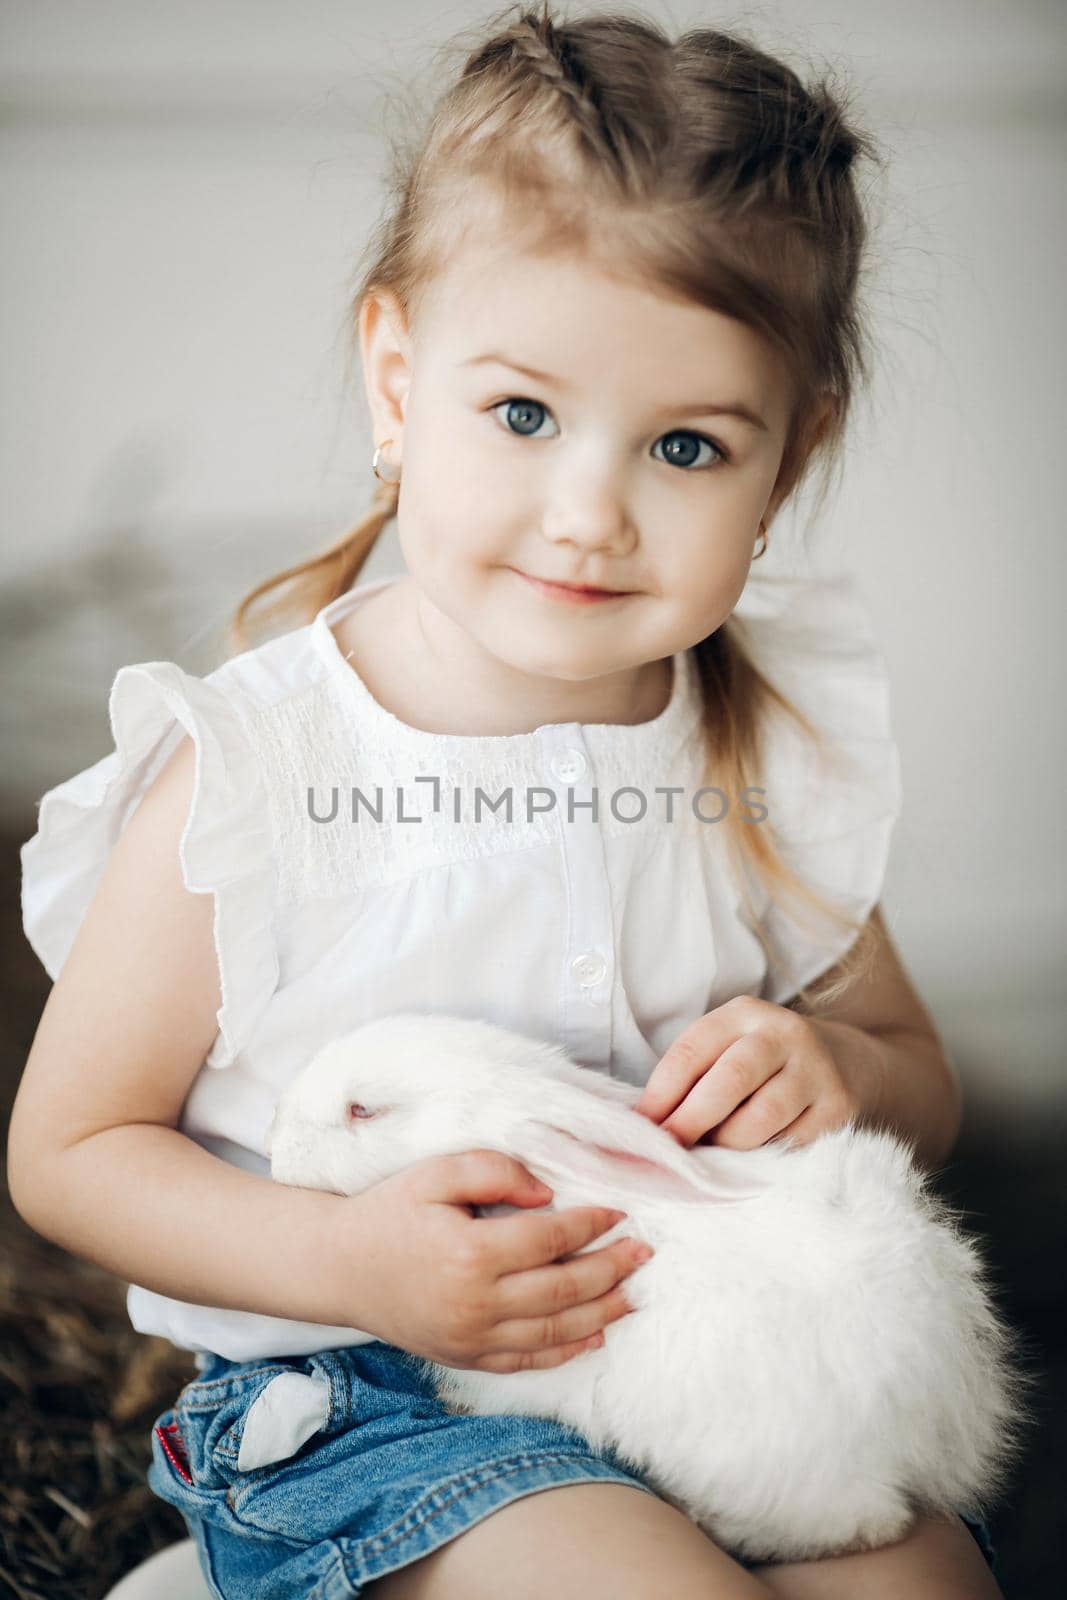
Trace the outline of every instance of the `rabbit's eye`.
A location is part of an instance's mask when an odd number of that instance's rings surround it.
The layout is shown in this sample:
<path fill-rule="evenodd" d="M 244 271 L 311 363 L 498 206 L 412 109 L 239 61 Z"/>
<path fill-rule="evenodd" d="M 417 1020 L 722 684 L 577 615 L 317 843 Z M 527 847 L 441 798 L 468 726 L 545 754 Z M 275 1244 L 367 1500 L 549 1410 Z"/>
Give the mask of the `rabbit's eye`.
<path fill-rule="evenodd" d="M 350 1119 L 359 1119 L 374 1117 L 375 1112 L 359 1102 L 351 1102 L 348 1107 L 348 1114 Z"/>

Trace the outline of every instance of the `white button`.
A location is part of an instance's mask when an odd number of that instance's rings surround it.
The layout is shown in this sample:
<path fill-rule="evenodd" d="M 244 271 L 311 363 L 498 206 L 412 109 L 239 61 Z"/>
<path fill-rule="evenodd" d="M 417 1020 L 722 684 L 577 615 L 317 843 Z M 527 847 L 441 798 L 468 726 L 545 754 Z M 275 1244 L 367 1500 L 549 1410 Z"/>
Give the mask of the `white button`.
<path fill-rule="evenodd" d="M 582 987 L 593 987 L 603 979 L 607 970 L 607 966 L 602 956 L 591 950 L 578 956 L 572 961 L 572 969 Z"/>
<path fill-rule="evenodd" d="M 550 765 L 553 773 L 557 778 L 566 783 L 573 783 L 582 777 L 587 769 L 587 760 L 579 749 L 569 748 L 557 752 L 552 758 Z"/>

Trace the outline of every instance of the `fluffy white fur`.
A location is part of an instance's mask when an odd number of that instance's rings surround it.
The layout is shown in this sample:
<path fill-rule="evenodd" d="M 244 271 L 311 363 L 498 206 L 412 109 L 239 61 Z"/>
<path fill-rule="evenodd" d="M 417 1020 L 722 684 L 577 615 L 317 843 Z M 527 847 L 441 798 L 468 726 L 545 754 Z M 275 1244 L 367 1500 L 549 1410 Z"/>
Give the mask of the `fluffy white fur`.
<path fill-rule="evenodd" d="M 685 1151 L 668 1133 L 630 1109 L 640 1090 L 576 1065 L 558 1048 L 484 1022 L 440 1015 L 401 1014 L 376 1020 L 325 1047 L 279 1099 L 269 1139 L 273 1178 L 280 1182 L 352 1195 L 430 1155 L 487 1147 L 513 1155 L 554 1190 L 553 1208 L 601 1202 L 627 1210 L 628 1219 L 586 1248 L 595 1250 L 622 1231 L 648 1240 L 657 1254 L 623 1281 L 637 1311 L 607 1326 L 604 1346 L 551 1369 L 500 1374 L 428 1363 L 440 1399 L 455 1411 L 532 1414 L 559 1419 L 643 1474 L 661 1497 L 682 1509 L 721 1546 L 747 1561 L 800 1560 L 882 1545 L 904 1536 L 918 1509 L 987 1514 L 1017 1450 L 1026 1381 L 1012 1362 L 1015 1340 L 992 1304 L 981 1257 L 952 1209 L 932 1193 L 908 1146 L 889 1134 L 849 1124 L 800 1147 L 780 1142 L 743 1153 L 705 1145 Z"/>

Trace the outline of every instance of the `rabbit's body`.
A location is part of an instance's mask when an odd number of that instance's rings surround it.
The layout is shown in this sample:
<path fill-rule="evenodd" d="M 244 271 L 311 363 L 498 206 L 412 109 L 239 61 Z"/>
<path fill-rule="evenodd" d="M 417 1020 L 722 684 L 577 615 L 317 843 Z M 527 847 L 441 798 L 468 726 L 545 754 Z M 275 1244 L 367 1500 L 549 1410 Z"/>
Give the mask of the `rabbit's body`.
<path fill-rule="evenodd" d="M 947 1206 L 930 1193 L 906 1146 L 889 1134 L 847 1125 L 806 1146 L 770 1145 L 744 1153 L 703 1146 L 684 1152 L 667 1133 L 627 1109 L 639 1091 L 577 1068 L 556 1050 L 484 1025 L 445 1018 L 383 1019 L 321 1053 L 316 1084 L 308 1077 L 300 1132 L 300 1081 L 283 1096 L 275 1122 L 273 1171 L 285 1181 L 353 1192 L 354 1145 L 393 1137 L 385 1122 L 375 1131 L 344 1129 L 350 1169 L 347 1188 L 328 1159 L 314 1172 L 310 1149 L 322 1141 L 321 1098 L 368 1044 L 390 1049 L 389 1024 L 418 1046 L 421 1097 L 436 1057 L 466 1048 L 477 1092 L 471 1097 L 441 1064 L 462 1114 L 451 1122 L 436 1103 L 436 1146 L 410 1148 L 409 1161 L 452 1149 L 504 1148 L 552 1187 L 554 1208 L 606 1202 L 629 1212 L 618 1230 L 647 1240 L 657 1253 L 625 1281 L 636 1311 L 605 1328 L 605 1345 L 554 1368 L 501 1374 L 429 1363 L 441 1401 L 460 1411 L 543 1415 L 566 1423 L 639 1470 L 662 1497 L 679 1506 L 720 1545 L 747 1560 L 799 1560 L 886 1544 L 904 1535 L 917 1510 L 985 1509 L 1009 1458 L 1020 1393 L 1006 1362 L 1011 1339 L 989 1300 L 980 1256 Z M 496 1042 L 496 1093 L 487 1095 L 472 1062 L 486 1063 Z M 373 1105 L 366 1073 L 352 1071 L 343 1094 Z M 398 1047 L 389 1066 L 395 1112 L 408 1057 Z M 565 1104 L 570 1129 L 584 1119 L 585 1143 L 558 1122 Z"/>
<path fill-rule="evenodd" d="M 620 1230 L 649 1241 L 657 1254 L 626 1280 L 626 1293 L 638 1310 L 605 1328 L 605 1347 L 551 1369 L 504 1375 L 434 1365 L 437 1393 L 450 1404 L 476 1411 L 537 1414 L 559 1419 L 631 1462 L 723 1546 L 749 1559 L 797 1559 L 890 1542 L 906 1533 L 918 1501 L 943 1510 L 967 1505 L 995 1470 L 1005 1422 L 998 1382 L 998 1328 L 976 1279 L 975 1248 L 940 1221 L 930 1200 L 919 1204 L 917 1176 L 903 1147 L 889 1136 L 846 1127 L 794 1152 L 769 1146 L 748 1156 L 769 1178 L 767 1193 L 736 1206 L 670 1206 L 552 1177 L 555 1207 L 606 1201 L 629 1206 Z"/>

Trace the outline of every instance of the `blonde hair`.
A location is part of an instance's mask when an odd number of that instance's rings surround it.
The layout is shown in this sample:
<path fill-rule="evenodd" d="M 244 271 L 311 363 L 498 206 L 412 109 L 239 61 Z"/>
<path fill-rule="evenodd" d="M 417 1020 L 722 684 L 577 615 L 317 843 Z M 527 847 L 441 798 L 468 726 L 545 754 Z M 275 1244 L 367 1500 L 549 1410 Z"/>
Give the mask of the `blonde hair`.
<path fill-rule="evenodd" d="M 423 292 L 462 245 L 466 231 L 507 225 L 508 237 L 535 251 L 575 250 L 656 290 L 739 319 L 781 353 L 792 380 L 793 404 L 776 488 L 781 503 L 819 463 L 829 469 L 839 454 L 857 380 L 870 376 L 865 334 L 858 311 L 860 279 L 868 230 L 852 169 L 859 155 L 880 162 L 871 138 L 850 125 L 826 78 L 807 89 L 792 69 L 738 34 L 698 28 L 673 41 L 653 22 L 630 10 L 557 22 L 547 2 L 538 11 L 509 7 L 495 18 L 410 144 L 394 143 L 391 203 L 373 233 L 359 269 L 351 306 L 349 361 L 357 343 L 360 307 L 372 292 L 389 292 L 413 321 Z M 826 754 L 821 732 L 758 670 L 736 615 L 694 647 L 704 699 L 708 765 L 727 794 L 757 784 L 768 714 L 777 706 Z M 244 622 L 259 598 L 284 587 L 282 596 L 259 613 L 256 626 L 310 618 L 352 586 L 397 506 L 399 487 L 378 482 L 367 513 L 322 552 L 263 581 L 242 598 L 229 628 L 235 650 L 248 648 Z M 774 902 L 787 898 L 810 925 L 813 910 L 860 936 L 864 925 L 816 892 L 783 861 L 770 819 L 753 826 L 731 806 L 722 822 L 753 930 L 770 959 L 776 954 L 749 897 L 749 873 L 763 880 Z M 808 1011 L 836 1000 L 870 965 L 878 935 L 871 927 L 852 944 L 835 982 L 808 985 L 796 997 Z"/>

